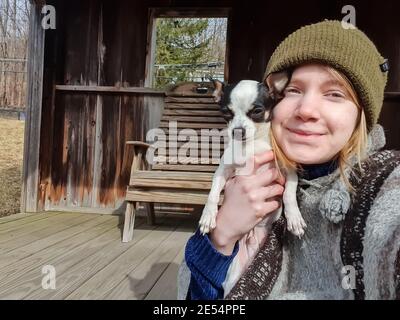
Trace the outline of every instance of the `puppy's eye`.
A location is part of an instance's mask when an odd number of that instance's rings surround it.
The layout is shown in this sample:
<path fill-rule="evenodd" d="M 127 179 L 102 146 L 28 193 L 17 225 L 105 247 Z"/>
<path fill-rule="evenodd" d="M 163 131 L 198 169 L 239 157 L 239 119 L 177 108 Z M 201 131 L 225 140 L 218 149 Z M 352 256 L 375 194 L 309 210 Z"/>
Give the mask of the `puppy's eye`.
<path fill-rule="evenodd" d="M 265 110 L 264 106 L 259 105 L 255 105 L 254 108 L 249 111 L 248 110 L 247 116 L 251 119 L 256 122 L 260 122 L 264 121 Z"/>
<path fill-rule="evenodd" d="M 265 109 L 262 107 L 256 107 L 251 111 L 251 115 L 254 116 L 260 116 L 264 113 Z"/>
<path fill-rule="evenodd" d="M 256 106 L 247 114 L 250 118 L 254 119 L 258 118 L 263 117 L 265 111 L 264 107 L 258 106 Z"/>

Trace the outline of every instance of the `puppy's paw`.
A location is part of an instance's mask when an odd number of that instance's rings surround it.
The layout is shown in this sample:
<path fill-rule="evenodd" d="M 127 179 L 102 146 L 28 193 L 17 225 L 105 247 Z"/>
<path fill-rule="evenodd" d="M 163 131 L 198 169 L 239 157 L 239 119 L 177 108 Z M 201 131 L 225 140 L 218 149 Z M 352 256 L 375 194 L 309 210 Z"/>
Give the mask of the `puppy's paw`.
<path fill-rule="evenodd" d="M 206 205 L 204 209 L 201 217 L 199 222 L 200 230 L 202 234 L 203 235 L 207 233 L 216 227 L 216 217 L 218 209 L 218 207 L 216 206 L 208 206 Z"/>
<path fill-rule="evenodd" d="M 288 214 L 286 211 L 285 214 L 287 221 L 287 228 L 291 233 L 300 238 L 304 235 L 305 231 L 304 230 L 307 226 L 303 218 L 300 213 L 294 214 Z"/>

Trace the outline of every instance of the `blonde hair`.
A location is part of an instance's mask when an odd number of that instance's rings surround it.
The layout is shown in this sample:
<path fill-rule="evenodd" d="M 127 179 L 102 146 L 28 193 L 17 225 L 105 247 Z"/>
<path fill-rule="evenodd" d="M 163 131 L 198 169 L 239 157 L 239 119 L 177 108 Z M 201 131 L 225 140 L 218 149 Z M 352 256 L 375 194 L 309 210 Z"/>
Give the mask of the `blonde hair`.
<path fill-rule="evenodd" d="M 360 172 L 361 170 L 361 162 L 365 159 L 366 155 L 367 142 L 368 138 L 367 123 L 365 113 L 354 87 L 347 77 L 342 73 L 330 66 L 324 65 L 326 69 L 344 88 L 347 92 L 350 99 L 357 107 L 358 111 L 358 115 L 355 128 L 349 140 L 342 149 L 332 160 L 337 160 L 341 178 L 352 193 L 354 189 L 345 174 L 347 168 L 349 172 L 354 173 L 350 160 L 355 155 Z M 270 131 L 270 140 L 275 156 L 275 160 L 277 167 L 285 170 L 292 169 L 301 170 L 301 167 L 296 163 L 287 157 L 277 143 L 272 129 Z"/>

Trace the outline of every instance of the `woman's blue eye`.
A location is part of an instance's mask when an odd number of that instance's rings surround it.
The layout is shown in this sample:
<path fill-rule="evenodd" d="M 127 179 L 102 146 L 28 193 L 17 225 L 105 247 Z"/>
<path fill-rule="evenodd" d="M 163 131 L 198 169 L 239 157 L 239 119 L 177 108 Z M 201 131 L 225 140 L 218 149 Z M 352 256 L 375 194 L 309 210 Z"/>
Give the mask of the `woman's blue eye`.
<path fill-rule="evenodd" d="M 285 90 L 285 93 L 298 93 L 300 92 L 296 89 L 292 88 L 289 88 Z"/>
<path fill-rule="evenodd" d="M 330 95 L 336 98 L 344 98 L 346 97 L 342 94 L 337 92 L 334 92 L 327 94 Z"/>

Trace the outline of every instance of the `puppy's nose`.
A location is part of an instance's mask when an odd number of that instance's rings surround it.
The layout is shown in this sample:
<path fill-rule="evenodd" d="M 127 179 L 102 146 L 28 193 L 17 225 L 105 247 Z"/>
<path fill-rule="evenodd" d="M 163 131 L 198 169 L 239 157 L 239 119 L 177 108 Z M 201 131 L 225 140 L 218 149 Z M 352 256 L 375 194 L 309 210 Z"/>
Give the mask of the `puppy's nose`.
<path fill-rule="evenodd" d="M 246 131 L 245 128 L 241 127 L 236 127 L 235 129 L 234 127 L 232 134 L 234 139 L 237 140 L 245 140 L 246 135 Z"/>

